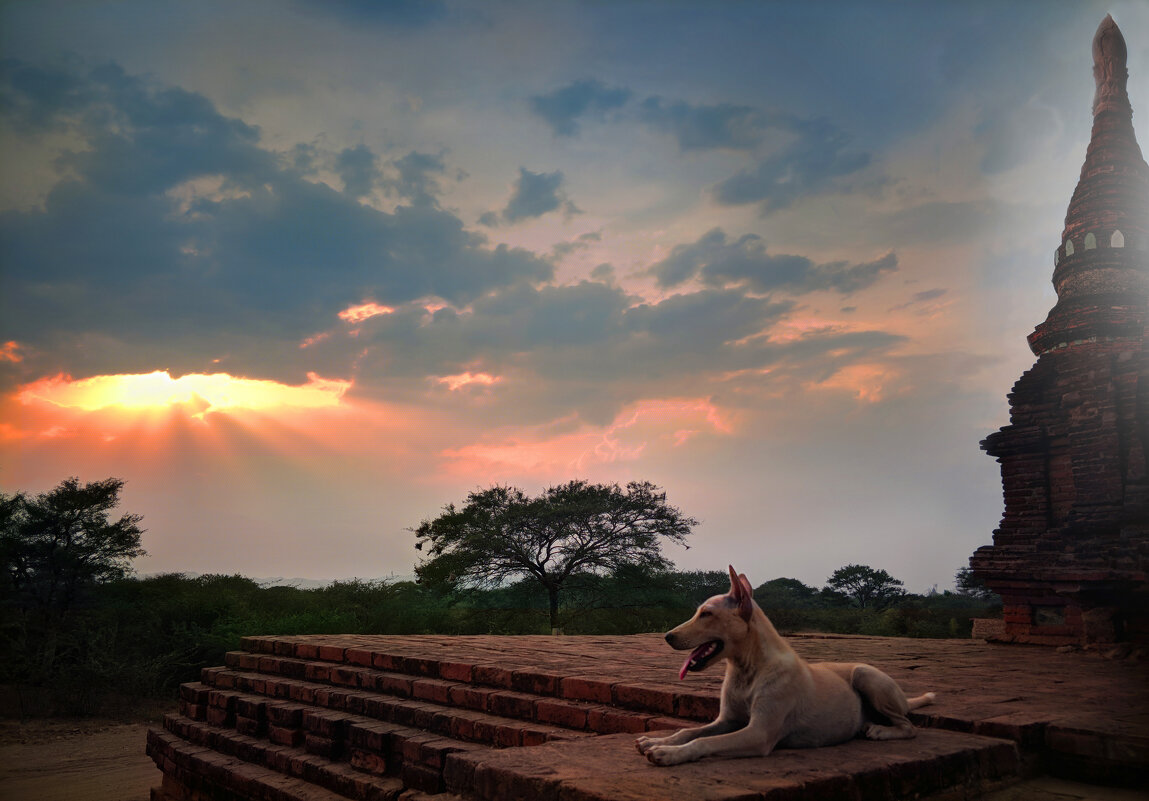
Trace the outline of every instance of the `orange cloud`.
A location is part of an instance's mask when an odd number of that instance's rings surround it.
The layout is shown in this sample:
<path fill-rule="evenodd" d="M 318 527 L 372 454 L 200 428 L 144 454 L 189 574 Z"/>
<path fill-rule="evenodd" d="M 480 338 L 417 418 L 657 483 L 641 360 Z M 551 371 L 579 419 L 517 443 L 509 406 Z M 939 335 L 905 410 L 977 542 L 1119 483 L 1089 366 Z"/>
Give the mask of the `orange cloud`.
<path fill-rule="evenodd" d="M 393 307 L 382 306 L 373 302 L 368 302 L 358 305 L 349 307 L 339 312 L 337 316 L 346 322 L 353 323 L 359 323 L 376 316 L 394 313 Z"/>
<path fill-rule="evenodd" d="M 449 390 L 454 391 L 466 386 L 476 384 L 488 386 L 498 382 L 501 378 L 485 373 L 472 373 L 468 371 L 463 373 L 439 377 L 438 382 L 446 385 Z"/>
<path fill-rule="evenodd" d="M 877 403 L 889 396 L 894 385 L 901 379 L 902 375 L 900 371 L 885 365 L 871 363 L 850 365 L 841 369 L 825 380 L 809 386 L 827 389 L 843 390 L 852 393 L 860 401 L 868 403 Z"/>
<path fill-rule="evenodd" d="M 18 352 L 21 347 L 16 341 L 9 341 L 0 345 L 0 362 L 6 361 L 7 362 L 18 363 L 23 360 L 23 356 Z"/>

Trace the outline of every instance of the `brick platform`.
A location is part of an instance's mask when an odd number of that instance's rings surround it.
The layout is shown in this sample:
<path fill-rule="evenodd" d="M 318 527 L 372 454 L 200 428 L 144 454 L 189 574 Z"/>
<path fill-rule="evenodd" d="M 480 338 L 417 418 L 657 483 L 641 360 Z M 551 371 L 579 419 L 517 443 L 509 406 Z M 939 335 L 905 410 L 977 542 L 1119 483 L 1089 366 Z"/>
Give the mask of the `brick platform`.
<path fill-rule="evenodd" d="M 811 661 L 867 661 L 889 672 L 911 695 L 933 689 L 940 699 L 913 716 L 922 730 L 914 741 L 855 742 L 827 749 L 779 751 L 764 759 L 712 760 L 670 768 L 651 767 L 632 747 L 636 733 L 686 726 L 715 716 L 721 670 L 676 680 L 681 654 L 671 651 L 657 634 L 626 637 L 387 637 L 353 636 L 250 637 L 217 668 L 204 669 L 201 681 L 182 686 L 179 712 L 165 718 L 164 729 L 149 731 L 148 752 L 166 774 L 152 801 L 414 799 L 440 794 L 471 799 L 656 799 L 975 798 L 990 789 L 1045 772 L 1104 783 L 1135 783 L 1149 767 L 1149 667 L 1080 654 L 952 640 L 940 641 L 811 635 L 789 638 L 797 651 Z"/>

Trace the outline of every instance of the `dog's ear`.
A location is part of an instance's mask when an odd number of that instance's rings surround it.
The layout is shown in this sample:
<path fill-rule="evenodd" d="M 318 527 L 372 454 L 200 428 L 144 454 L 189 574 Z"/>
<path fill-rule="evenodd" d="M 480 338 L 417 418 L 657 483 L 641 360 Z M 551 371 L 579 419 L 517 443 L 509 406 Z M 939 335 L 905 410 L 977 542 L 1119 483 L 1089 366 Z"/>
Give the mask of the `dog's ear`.
<path fill-rule="evenodd" d="M 737 605 L 739 614 L 745 621 L 749 621 L 752 615 L 753 607 L 753 596 L 749 581 L 745 576 L 737 573 L 732 566 L 728 566 L 731 583 L 730 595 Z"/>

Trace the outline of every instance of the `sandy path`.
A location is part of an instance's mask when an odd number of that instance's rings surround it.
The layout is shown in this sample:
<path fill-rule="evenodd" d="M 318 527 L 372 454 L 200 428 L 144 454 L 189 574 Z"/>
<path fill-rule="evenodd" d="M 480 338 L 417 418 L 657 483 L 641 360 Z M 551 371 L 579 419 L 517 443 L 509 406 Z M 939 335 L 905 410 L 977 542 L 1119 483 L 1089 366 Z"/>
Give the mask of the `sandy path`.
<path fill-rule="evenodd" d="M 40 722 L 6 729 L 0 747 L 0 798 L 4 801 L 148 801 L 150 787 L 159 785 L 162 775 L 144 752 L 148 725 L 143 724 L 47 723 Z"/>

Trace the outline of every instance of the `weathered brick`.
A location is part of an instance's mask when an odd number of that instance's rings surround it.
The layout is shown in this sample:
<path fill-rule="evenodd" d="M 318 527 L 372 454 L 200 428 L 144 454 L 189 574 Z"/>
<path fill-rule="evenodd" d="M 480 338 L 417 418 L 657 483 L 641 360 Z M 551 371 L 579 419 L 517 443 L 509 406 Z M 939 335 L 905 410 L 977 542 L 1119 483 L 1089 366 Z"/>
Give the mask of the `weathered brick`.
<path fill-rule="evenodd" d="M 587 708 L 555 700 L 541 699 L 535 704 L 535 716 L 538 722 L 563 726 L 569 728 L 581 730 L 585 729 L 587 725 Z"/>
<path fill-rule="evenodd" d="M 650 716 L 604 707 L 588 709 L 587 722 L 587 729 L 601 734 L 624 733 L 642 733 L 647 730 L 646 723 Z"/>
<path fill-rule="evenodd" d="M 511 677 L 511 687 L 517 691 L 534 694 L 555 696 L 560 694 L 560 683 L 563 677 L 560 675 L 536 669 L 514 670 Z"/>
<path fill-rule="evenodd" d="M 411 693 L 414 698 L 445 704 L 449 703 L 449 693 L 452 686 L 451 682 L 433 679 L 418 679 L 411 684 Z"/>
<path fill-rule="evenodd" d="M 384 775 L 387 771 L 388 763 L 385 757 L 378 753 L 352 747 L 349 751 L 349 763 L 358 770 L 380 776 Z"/>
<path fill-rule="evenodd" d="M 720 703 L 717 696 L 706 696 L 694 694 L 684 694 L 677 697 L 674 713 L 677 717 L 701 721 L 708 721 L 716 719 L 719 713 Z"/>
<path fill-rule="evenodd" d="M 650 685 L 619 683 L 614 686 L 612 691 L 615 704 L 628 708 L 648 712 L 654 712 L 673 715 L 676 711 L 676 694 L 672 691 L 665 688 Z"/>
<path fill-rule="evenodd" d="M 498 666 L 490 665 L 475 665 L 472 670 L 473 681 L 477 683 L 494 687 L 510 688 L 512 685 L 512 671 Z"/>
<path fill-rule="evenodd" d="M 471 664 L 445 661 L 438 664 L 438 674 L 440 678 L 451 681 L 468 682 L 472 681 L 472 673 L 473 667 Z"/>
<path fill-rule="evenodd" d="M 488 711 L 495 715 L 516 718 L 526 720 L 534 719 L 534 706 L 536 701 L 535 697 L 522 693 L 505 691 L 491 693 L 488 700 Z"/>
<path fill-rule="evenodd" d="M 343 662 L 345 650 L 344 648 L 332 645 L 320 645 L 318 654 L 317 655 L 320 660 L 336 662 Z"/>
<path fill-rule="evenodd" d="M 612 682 L 606 680 L 577 677 L 567 677 L 561 680 L 561 696 L 568 699 L 602 703 L 612 703 Z"/>
<path fill-rule="evenodd" d="M 372 659 L 373 655 L 370 650 L 359 648 L 347 648 L 344 654 L 344 662 L 361 667 L 372 668 Z"/>
<path fill-rule="evenodd" d="M 304 737 L 304 732 L 300 729 L 287 727 L 276 725 L 269 725 L 267 733 L 268 739 L 275 744 L 293 747 L 297 747 L 303 743 Z"/>

